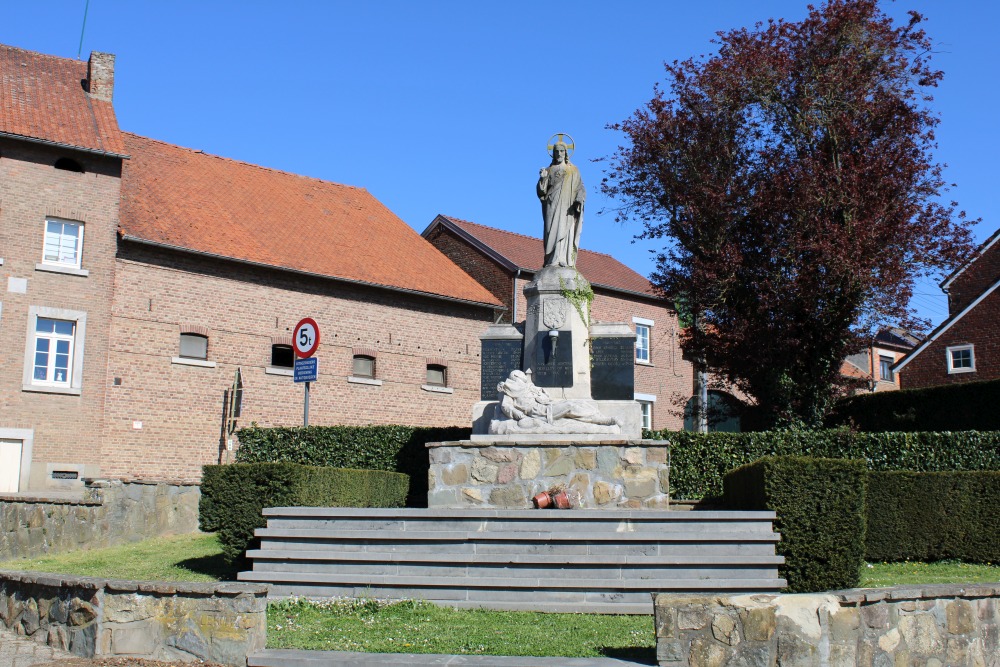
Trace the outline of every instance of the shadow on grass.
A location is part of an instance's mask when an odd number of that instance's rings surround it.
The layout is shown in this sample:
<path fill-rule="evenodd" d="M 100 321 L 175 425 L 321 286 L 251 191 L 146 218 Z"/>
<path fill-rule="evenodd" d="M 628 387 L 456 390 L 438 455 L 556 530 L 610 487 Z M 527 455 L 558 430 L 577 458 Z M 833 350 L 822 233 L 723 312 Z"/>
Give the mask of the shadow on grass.
<path fill-rule="evenodd" d="M 238 564 L 230 565 L 226 561 L 222 553 L 212 554 L 214 555 L 185 559 L 178 562 L 177 566 L 199 574 L 210 576 L 220 581 L 236 581 L 237 575 L 239 568 Z"/>
<path fill-rule="evenodd" d="M 656 652 L 656 647 L 601 647 L 597 649 L 602 656 L 615 659 L 634 662 L 637 665 L 657 665 Z"/>

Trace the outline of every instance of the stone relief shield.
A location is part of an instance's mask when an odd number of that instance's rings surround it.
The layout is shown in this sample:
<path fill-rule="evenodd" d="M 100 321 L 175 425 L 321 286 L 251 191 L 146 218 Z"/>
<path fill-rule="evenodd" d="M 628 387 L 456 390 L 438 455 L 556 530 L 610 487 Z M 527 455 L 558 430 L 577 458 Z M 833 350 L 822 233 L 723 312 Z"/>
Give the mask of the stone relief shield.
<path fill-rule="evenodd" d="M 566 301 L 562 299 L 545 299 L 542 304 L 542 320 L 545 327 L 551 330 L 556 329 L 560 329 L 566 324 L 567 305 Z"/>

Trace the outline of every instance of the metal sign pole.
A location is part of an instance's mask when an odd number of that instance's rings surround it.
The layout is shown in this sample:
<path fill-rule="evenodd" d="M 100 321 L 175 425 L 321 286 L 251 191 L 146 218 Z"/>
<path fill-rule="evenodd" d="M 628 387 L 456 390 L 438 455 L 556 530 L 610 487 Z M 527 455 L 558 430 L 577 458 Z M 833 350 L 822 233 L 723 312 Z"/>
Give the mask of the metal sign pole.
<path fill-rule="evenodd" d="M 304 427 L 308 427 L 309 423 L 309 406 L 310 382 L 305 382 L 304 407 Z"/>

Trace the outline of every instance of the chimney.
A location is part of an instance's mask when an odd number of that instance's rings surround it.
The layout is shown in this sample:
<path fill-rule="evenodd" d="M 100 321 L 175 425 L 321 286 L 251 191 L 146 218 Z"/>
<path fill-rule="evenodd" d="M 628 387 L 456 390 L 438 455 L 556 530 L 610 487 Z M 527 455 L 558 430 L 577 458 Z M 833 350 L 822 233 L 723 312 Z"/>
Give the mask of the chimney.
<path fill-rule="evenodd" d="M 93 98 L 109 102 L 113 100 L 114 80 L 114 72 L 115 54 L 96 52 L 91 52 L 88 64 L 88 91 Z"/>

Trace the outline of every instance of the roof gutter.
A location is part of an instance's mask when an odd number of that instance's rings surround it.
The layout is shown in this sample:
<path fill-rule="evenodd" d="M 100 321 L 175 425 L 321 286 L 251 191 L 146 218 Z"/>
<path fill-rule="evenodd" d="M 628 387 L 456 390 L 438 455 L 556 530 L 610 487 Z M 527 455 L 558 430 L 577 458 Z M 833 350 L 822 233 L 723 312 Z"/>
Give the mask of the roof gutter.
<path fill-rule="evenodd" d="M 149 240 L 126 234 L 121 234 L 121 240 L 149 246 L 209 258 L 233 262 L 257 268 L 263 268 L 310 277 L 387 290 L 395 292 L 441 300 L 460 304 L 497 310 L 508 310 L 505 306 L 445 296 L 427 292 L 327 275 L 286 267 L 232 257 Z"/>
<path fill-rule="evenodd" d="M 7 138 L 54 147 L 70 149 L 86 153 L 123 159 L 130 159 L 130 155 L 117 153 L 84 147 L 38 138 L 4 132 L 0 131 L 0 138 Z"/>

